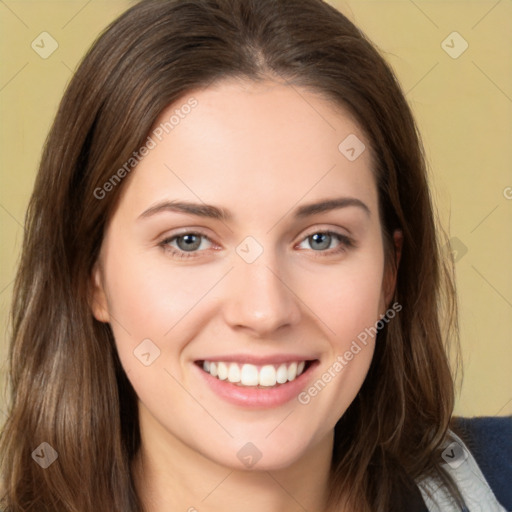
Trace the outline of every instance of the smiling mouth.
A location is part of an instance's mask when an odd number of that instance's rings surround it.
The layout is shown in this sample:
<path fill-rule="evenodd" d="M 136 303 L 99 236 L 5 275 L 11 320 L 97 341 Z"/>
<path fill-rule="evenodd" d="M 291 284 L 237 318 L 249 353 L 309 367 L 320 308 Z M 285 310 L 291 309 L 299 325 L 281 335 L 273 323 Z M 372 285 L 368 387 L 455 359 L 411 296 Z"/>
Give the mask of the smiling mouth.
<path fill-rule="evenodd" d="M 259 365 L 243 363 L 201 360 L 195 362 L 202 370 L 218 380 L 229 382 L 241 387 L 260 388 L 269 388 L 278 387 L 282 385 L 295 380 L 301 375 L 307 371 L 316 360 L 304 361 L 292 361 L 288 363 Z"/>

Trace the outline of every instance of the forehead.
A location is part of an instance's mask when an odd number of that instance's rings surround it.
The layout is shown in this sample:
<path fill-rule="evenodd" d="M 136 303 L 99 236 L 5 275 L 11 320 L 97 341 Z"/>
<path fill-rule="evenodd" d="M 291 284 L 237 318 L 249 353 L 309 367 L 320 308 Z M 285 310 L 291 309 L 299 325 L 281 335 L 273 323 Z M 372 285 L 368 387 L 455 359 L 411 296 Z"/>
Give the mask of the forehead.
<path fill-rule="evenodd" d="M 149 202 L 175 197 L 210 203 L 238 202 L 239 206 L 264 208 L 268 205 L 283 207 L 324 197 L 344 195 L 356 196 L 368 203 L 374 203 L 376 199 L 370 144 L 356 121 L 348 111 L 318 94 L 300 87 L 272 82 L 252 82 L 229 80 L 187 94 L 164 110 L 155 123 L 150 135 L 155 144 L 133 172 L 125 194 L 129 196 L 131 204 L 139 208 L 147 207 Z M 193 108 L 183 107 L 192 104 Z"/>

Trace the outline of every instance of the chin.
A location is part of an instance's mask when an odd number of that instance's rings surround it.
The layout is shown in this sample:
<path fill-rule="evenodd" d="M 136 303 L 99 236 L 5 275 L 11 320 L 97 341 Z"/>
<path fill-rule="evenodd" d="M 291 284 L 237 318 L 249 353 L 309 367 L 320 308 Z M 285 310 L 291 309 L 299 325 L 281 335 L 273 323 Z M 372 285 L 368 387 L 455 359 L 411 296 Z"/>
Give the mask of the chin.
<path fill-rule="evenodd" d="M 294 439 L 286 436 L 275 435 L 275 439 L 271 439 L 272 435 L 267 439 L 263 436 L 251 438 L 254 440 L 240 441 L 242 436 L 236 438 L 218 445 L 218 450 L 207 449 L 204 453 L 209 459 L 216 463 L 230 468 L 234 470 L 251 471 L 276 471 L 288 468 L 298 463 L 303 459 L 307 458 L 311 449 L 312 443 L 305 439 L 302 430 L 302 437 Z M 247 435 L 244 439 L 251 439 Z"/>

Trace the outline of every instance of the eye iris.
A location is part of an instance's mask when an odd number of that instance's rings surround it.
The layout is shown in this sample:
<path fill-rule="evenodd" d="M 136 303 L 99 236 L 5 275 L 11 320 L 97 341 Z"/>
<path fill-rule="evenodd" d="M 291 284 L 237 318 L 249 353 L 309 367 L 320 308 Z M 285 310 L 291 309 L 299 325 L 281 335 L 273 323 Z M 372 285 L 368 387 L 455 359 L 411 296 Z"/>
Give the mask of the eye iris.
<path fill-rule="evenodd" d="M 200 247 L 201 241 L 201 236 L 193 234 L 188 234 L 177 237 L 176 240 L 177 244 L 180 249 L 188 252 L 196 250 Z M 311 243 L 312 248 L 316 250 L 320 250 L 329 248 L 332 236 L 328 233 L 316 233 L 310 236 L 309 239 Z"/>
<path fill-rule="evenodd" d="M 187 251 L 191 251 L 199 248 L 201 241 L 201 237 L 196 235 L 191 234 L 187 234 L 177 238 L 177 245 L 183 250 Z M 184 241 L 185 245 L 179 243 Z"/>
<path fill-rule="evenodd" d="M 330 235 L 326 233 L 317 233 L 309 237 L 313 242 L 315 242 L 310 245 L 315 249 L 326 249 L 329 247 L 331 239 L 331 235 Z M 320 244 L 320 247 L 318 246 L 315 247 L 314 243 L 318 243 Z"/>

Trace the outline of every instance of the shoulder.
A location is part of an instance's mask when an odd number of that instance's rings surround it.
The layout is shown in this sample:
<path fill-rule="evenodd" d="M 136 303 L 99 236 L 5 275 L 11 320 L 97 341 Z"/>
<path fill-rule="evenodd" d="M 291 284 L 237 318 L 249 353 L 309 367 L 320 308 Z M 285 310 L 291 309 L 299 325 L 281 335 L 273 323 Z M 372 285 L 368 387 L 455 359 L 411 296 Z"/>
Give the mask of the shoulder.
<path fill-rule="evenodd" d="M 512 509 L 512 496 L 510 482 L 512 482 L 512 416 L 508 417 L 476 417 L 470 418 L 454 417 L 450 425 L 450 429 L 442 448 L 443 468 L 450 476 L 460 493 L 464 503 L 458 505 L 441 480 L 437 477 L 426 477 L 417 482 L 428 511 L 444 512 L 505 512 Z"/>
<path fill-rule="evenodd" d="M 458 435 L 474 458 L 497 499 L 507 510 L 512 510 L 512 471 L 512 415 L 503 417 L 475 417 L 469 418 L 457 417 L 453 418 L 452 427 L 454 433 Z"/>

